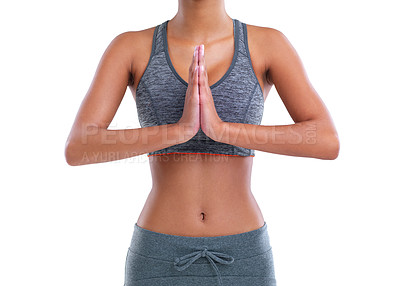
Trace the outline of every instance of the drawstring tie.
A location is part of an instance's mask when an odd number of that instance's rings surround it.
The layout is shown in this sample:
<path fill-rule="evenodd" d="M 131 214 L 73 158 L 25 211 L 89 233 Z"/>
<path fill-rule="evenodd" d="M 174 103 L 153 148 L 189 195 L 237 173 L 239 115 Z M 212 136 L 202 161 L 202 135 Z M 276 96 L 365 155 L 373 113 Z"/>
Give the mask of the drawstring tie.
<path fill-rule="evenodd" d="M 214 261 L 218 262 L 222 264 L 230 264 L 234 262 L 234 258 L 231 256 L 224 253 L 217 252 L 213 251 L 209 251 L 206 247 L 204 250 L 201 250 L 190 253 L 179 258 L 175 258 L 174 266 L 178 271 L 182 271 L 189 267 L 194 262 L 201 257 L 206 257 L 212 265 L 217 275 L 218 279 L 219 285 L 222 286 L 222 282 L 220 273 Z"/>

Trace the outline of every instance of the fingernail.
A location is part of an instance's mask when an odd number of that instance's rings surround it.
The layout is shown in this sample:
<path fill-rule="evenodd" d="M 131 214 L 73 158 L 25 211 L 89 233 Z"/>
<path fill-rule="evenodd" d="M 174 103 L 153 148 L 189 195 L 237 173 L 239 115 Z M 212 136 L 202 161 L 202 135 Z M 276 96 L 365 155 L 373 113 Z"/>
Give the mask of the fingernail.
<path fill-rule="evenodd" d="M 202 43 L 201 48 L 201 53 L 203 57 L 204 55 L 204 46 Z"/>
<path fill-rule="evenodd" d="M 195 46 L 193 57 L 194 56 L 196 55 L 197 46 Z"/>

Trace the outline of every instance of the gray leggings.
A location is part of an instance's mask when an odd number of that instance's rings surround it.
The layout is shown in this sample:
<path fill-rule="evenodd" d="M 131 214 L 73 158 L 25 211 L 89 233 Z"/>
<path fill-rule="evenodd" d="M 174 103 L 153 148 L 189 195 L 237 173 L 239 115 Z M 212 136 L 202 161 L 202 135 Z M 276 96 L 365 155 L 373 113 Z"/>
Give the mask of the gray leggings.
<path fill-rule="evenodd" d="M 131 243 L 127 253 L 125 267 L 125 281 L 124 286 L 228 286 L 276 286 L 273 258 L 266 221 L 262 227 L 251 231 L 232 235 L 208 237 L 195 237 L 171 235 L 152 231 L 142 228 L 135 223 Z"/>

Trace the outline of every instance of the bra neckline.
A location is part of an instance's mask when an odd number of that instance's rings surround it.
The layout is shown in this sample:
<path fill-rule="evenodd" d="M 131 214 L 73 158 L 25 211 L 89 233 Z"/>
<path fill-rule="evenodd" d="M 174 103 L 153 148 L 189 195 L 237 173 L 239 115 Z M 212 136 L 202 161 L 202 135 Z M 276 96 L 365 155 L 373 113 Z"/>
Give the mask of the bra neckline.
<path fill-rule="evenodd" d="M 210 90 L 216 87 L 224 81 L 228 76 L 232 70 L 235 64 L 237 58 L 239 46 L 238 31 L 238 23 L 237 19 L 232 19 L 233 24 L 234 40 L 234 54 L 230 65 L 228 69 L 222 77 L 216 82 L 210 86 Z M 168 20 L 164 22 L 164 23 L 162 31 L 162 35 L 164 44 L 164 50 L 167 61 L 170 68 L 173 73 L 177 79 L 181 81 L 185 86 L 188 86 L 188 84 L 177 72 L 173 65 L 168 51 L 167 28 L 167 27 L 169 20 Z"/>

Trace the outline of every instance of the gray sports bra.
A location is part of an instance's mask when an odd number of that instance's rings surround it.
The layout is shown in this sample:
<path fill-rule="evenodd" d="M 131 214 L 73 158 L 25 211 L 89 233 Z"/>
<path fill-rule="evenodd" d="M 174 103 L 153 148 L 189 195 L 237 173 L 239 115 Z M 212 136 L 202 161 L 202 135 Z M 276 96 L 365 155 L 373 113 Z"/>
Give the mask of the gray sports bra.
<path fill-rule="evenodd" d="M 136 106 L 141 127 L 147 127 L 159 125 L 172 124 L 178 122 L 182 115 L 188 83 L 179 76 L 172 64 L 168 53 L 167 32 L 168 20 L 155 27 L 153 36 L 152 49 L 149 61 L 136 89 Z M 233 18 L 234 38 L 235 45 L 233 59 L 229 68 L 222 78 L 210 87 L 217 112 L 222 121 L 229 122 L 260 125 L 262 119 L 264 107 L 264 99 L 262 90 L 252 66 L 247 39 L 247 25 Z M 254 150 L 215 141 L 205 135 L 200 128 L 196 135 L 186 142 L 148 153 L 148 156 L 175 153 L 202 153 L 214 155 L 247 156 L 255 157 Z"/>

